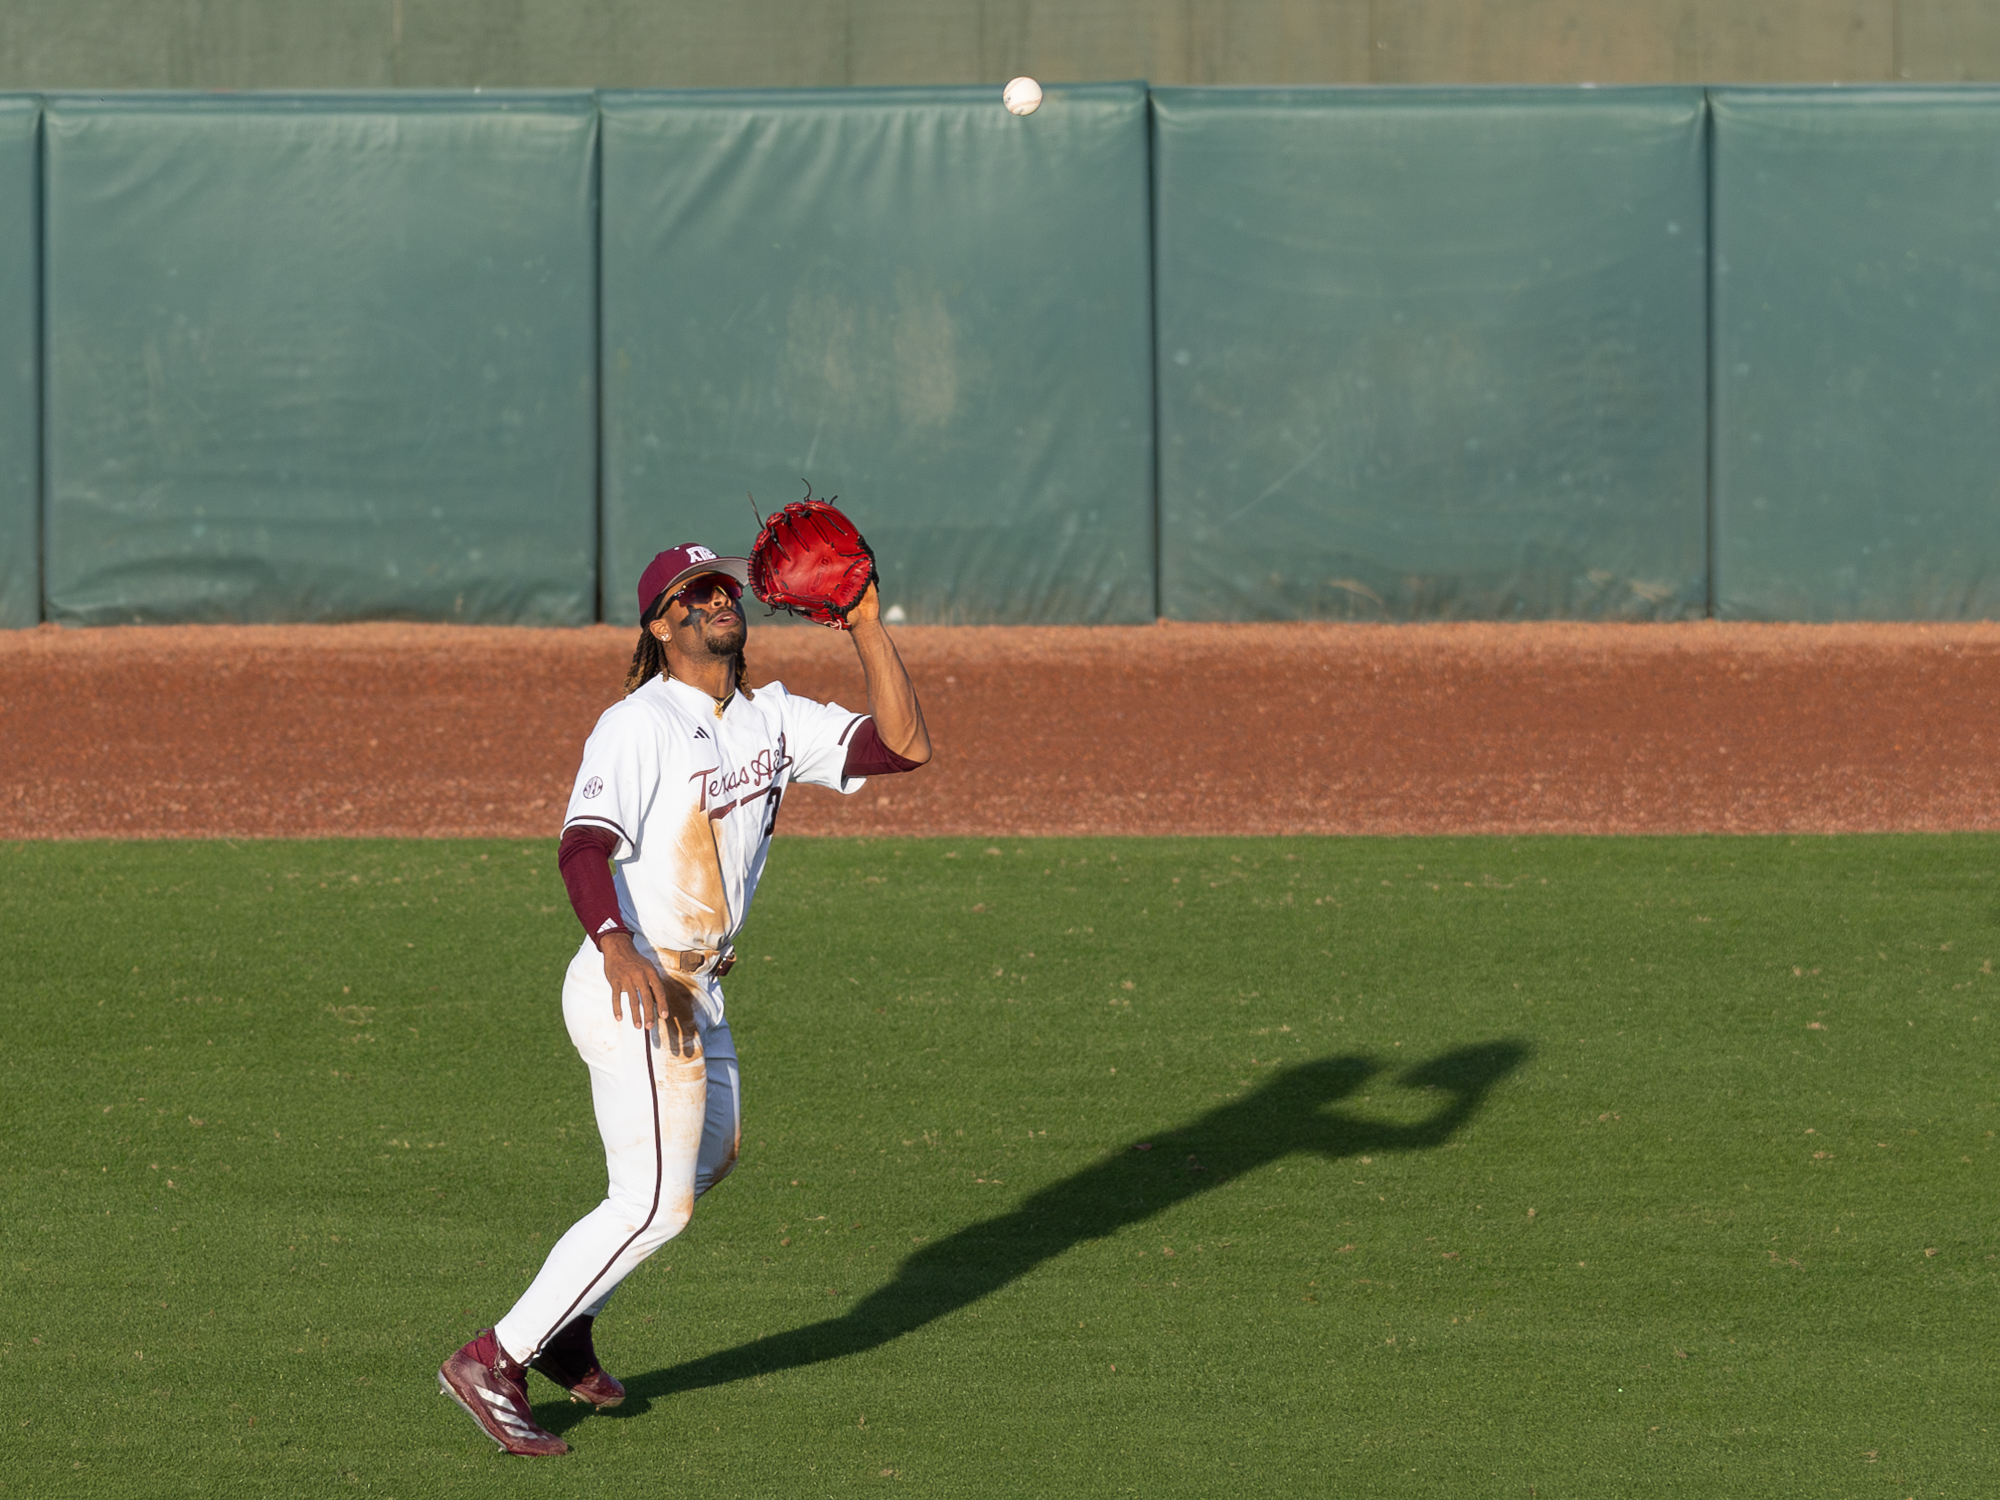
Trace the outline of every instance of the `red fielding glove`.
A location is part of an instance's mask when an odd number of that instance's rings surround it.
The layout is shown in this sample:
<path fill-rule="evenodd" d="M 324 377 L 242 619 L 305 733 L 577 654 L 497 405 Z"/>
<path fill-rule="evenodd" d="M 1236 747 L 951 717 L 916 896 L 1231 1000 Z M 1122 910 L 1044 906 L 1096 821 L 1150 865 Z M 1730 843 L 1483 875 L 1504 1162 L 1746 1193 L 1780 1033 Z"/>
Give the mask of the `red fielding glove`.
<path fill-rule="evenodd" d="M 766 520 L 750 553 L 750 584 L 758 599 L 774 610 L 784 609 L 835 629 L 848 629 L 848 615 L 878 576 L 873 551 L 847 516 L 828 502 L 809 498 L 788 504 Z"/>

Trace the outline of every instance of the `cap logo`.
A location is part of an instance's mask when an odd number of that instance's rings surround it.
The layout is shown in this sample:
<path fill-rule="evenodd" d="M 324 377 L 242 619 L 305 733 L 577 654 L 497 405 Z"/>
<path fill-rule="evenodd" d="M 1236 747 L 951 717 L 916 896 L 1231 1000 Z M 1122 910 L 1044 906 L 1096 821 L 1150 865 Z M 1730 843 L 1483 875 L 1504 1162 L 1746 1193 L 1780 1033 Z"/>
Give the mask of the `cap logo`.
<path fill-rule="evenodd" d="M 703 546 L 693 545 L 687 549 L 687 557 L 689 562 L 702 562 L 715 560 L 717 554 Z"/>

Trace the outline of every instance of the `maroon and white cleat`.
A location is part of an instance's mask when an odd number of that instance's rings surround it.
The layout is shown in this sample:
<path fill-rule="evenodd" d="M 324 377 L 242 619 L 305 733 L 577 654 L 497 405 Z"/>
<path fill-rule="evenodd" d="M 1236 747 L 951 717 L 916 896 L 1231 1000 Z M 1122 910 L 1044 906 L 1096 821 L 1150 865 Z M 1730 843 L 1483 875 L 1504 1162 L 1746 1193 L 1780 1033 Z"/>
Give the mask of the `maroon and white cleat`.
<path fill-rule="evenodd" d="M 570 1451 L 561 1439 L 536 1425 L 524 1391 L 527 1369 L 505 1353 L 489 1327 L 447 1359 L 438 1372 L 441 1389 L 459 1403 L 505 1452 L 522 1456 L 555 1456 Z"/>
<path fill-rule="evenodd" d="M 575 1319 L 549 1340 L 529 1366 L 570 1392 L 572 1399 L 600 1408 L 616 1407 L 627 1394 L 622 1385 L 602 1369 L 595 1353 L 592 1338 L 593 1317 L 583 1316 Z"/>

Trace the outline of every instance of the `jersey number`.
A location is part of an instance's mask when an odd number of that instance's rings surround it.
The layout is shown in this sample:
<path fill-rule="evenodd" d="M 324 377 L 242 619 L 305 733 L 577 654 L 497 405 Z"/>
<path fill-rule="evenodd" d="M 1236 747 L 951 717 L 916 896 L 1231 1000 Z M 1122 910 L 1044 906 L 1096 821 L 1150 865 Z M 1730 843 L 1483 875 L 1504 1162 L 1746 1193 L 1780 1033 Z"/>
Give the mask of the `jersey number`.
<path fill-rule="evenodd" d="M 769 808 L 761 839 L 767 841 L 772 837 L 775 827 L 782 793 L 779 788 L 774 787 L 768 794 Z"/>

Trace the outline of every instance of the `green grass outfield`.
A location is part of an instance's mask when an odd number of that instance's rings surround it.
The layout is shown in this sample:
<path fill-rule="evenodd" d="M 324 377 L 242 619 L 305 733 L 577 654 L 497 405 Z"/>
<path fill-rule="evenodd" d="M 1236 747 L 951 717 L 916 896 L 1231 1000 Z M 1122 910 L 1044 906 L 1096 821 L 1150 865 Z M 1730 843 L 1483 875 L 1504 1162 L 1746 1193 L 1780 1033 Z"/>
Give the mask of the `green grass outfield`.
<path fill-rule="evenodd" d="M 1067 1496 L 1974 1497 L 2000 1494 L 1995 1407 L 2000 839 L 1958 836 L 1815 839 L 780 841 L 728 993 L 746 1079 L 745 1157 L 687 1232 L 631 1278 L 601 1326 L 600 1349 L 634 1394 L 617 1414 L 585 1415 L 535 1376 L 537 1408 L 576 1448 L 560 1461 L 504 1460 L 434 1385 L 438 1360 L 503 1309 L 604 1182 L 584 1077 L 559 1021 L 558 977 L 579 936 L 543 842 L 0 845 L 0 1238 L 8 1290 L 0 1331 L 0 1494 L 83 1496 Z"/>

